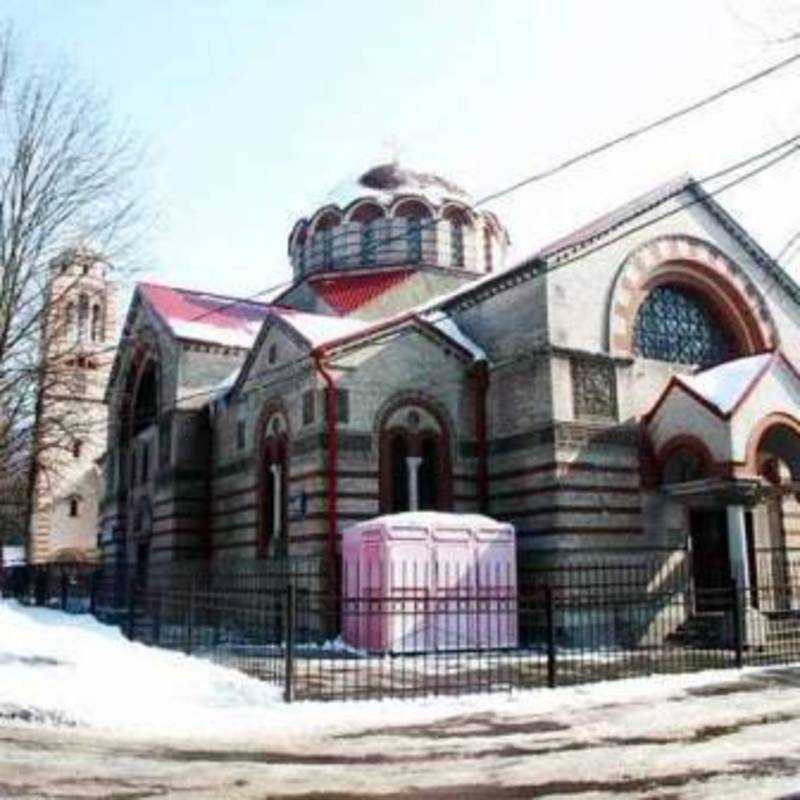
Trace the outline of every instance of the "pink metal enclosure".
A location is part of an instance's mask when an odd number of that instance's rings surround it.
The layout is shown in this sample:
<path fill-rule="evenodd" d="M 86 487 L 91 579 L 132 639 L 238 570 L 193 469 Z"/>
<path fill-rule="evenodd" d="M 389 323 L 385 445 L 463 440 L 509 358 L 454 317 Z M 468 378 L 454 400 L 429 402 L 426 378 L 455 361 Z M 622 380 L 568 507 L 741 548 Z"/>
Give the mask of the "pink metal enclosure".
<path fill-rule="evenodd" d="M 343 572 L 342 633 L 347 645 L 373 652 L 412 652 L 509 648 L 517 646 L 517 595 L 515 533 L 512 526 L 480 515 L 462 515 L 433 512 L 411 512 L 381 517 L 355 525 L 344 532 L 342 544 Z"/>

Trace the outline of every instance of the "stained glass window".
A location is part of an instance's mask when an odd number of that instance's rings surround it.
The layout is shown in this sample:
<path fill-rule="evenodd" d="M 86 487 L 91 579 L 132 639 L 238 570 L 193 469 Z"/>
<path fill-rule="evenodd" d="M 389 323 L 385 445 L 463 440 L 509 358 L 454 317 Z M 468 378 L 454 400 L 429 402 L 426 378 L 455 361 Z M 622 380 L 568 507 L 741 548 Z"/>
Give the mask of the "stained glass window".
<path fill-rule="evenodd" d="M 736 357 L 738 353 L 734 340 L 711 315 L 701 297 L 694 293 L 672 285 L 663 285 L 652 290 L 640 308 L 636 319 L 634 333 L 634 348 L 637 355 L 663 361 L 697 365 L 708 367 Z"/>

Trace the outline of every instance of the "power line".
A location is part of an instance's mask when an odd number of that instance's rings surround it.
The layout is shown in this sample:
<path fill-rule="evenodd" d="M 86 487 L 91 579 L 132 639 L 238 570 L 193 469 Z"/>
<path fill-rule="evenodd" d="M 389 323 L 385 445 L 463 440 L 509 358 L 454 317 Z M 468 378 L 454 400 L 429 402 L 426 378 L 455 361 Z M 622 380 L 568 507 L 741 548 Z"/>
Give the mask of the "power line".
<path fill-rule="evenodd" d="M 577 164 L 590 159 L 619 145 L 639 137 L 644 134 L 712 104 L 735 92 L 760 81 L 790 66 L 800 59 L 800 52 L 765 68 L 673 112 L 573 156 L 553 166 L 520 180 L 509 186 L 486 195 L 475 201 L 472 206 L 477 207 L 510 194 L 522 188 L 560 173 Z M 240 299 L 232 299 L 191 318 L 185 322 L 196 322 L 222 310 L 256 300 L 266 294 L 292 284 L 295 280 L 288 280 L 272 286 Z M 408 239 L 408 231 L 375 243 L 370 247 L 383 247 L 394 242 Z M 420 230 L 434 227 L 440 223 L 441 219 L 421 220 Z M 336 264 L 335 260 L 330 264 L 330 269 L 335 269 Z"/>
<path fill-rule="evenodd" d="M 568 258 L 559 260 L 549 265 L 544 264 L 536 273 L 536 277 L 551 273 L 608 247 L 634 234 L 702 202 L 707 198 L 713 197 L 739 185 L 776 165 L 800 150 L 799 133 L 752 156 L 748 157 L 700 179 L 700 183 L 714 181 L 781 150 L 786 150 L 757 167 L 711 191 L 705 193 L 637 226 L 628 229 L 617 236 L 600 243 L 591 249 L 582 251 Z M 557 258 L 560 253 L 581 248 L 641 215 L 642 211 L 637 211 L 602 230 L 548 254 L 547 259 Z M 354 344 L 353 349 L 381 344 L 390 339 L 412 333 L 408 328 L 376 334 L 376 338 Z M 181 397 L 173 408 L 178 409 L 181 403 L 198 397 L 209 396 L 220 392 L 219 387 L 200 391 Z M 303 355 L 277 366 L 282 371 L 307 361 L 309 356 Z M 440 316 L 424 320 L 432 324 L 451 318 L 451 314 L 442 309 L 435 309 Z M 659 200 L 663 202 L 684 192 L 686 188 L 681 188 Z M 265 387 L 268 383 L 256 384 L 256 388 Z M 794 142 L 794 147 L 785 148 Z"/>

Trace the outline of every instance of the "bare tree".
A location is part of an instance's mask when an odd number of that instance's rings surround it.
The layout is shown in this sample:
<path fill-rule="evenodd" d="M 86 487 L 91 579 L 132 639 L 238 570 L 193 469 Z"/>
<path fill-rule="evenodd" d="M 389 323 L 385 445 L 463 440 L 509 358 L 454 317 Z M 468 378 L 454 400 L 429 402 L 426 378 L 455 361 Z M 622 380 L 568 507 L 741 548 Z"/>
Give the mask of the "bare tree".
<path fill-rule="evenodd" d="M 71 76 L 67 70 L 41 67 L 25 58 L 10 29 L 0 35 L 0 491 L 22 472 L 26 477 L 27 500 L 24 517 L 30 527 L 34 487 L 59 465 L 58 451 L 66 451 L 82 433 L 80 416 L 69 412 L 68 404 L 49 404 L 46 398 L 69 394 L 74 356 L 64 344 L 63 327 L 67 323 L 58 312 L 60 296 L 70 287 L 55 279 L 60 258 L 90 249 L 125 271 L 143 219 L 137 183 L 142 154 L 133 137 L 115 124 L 107 102 Z"/>

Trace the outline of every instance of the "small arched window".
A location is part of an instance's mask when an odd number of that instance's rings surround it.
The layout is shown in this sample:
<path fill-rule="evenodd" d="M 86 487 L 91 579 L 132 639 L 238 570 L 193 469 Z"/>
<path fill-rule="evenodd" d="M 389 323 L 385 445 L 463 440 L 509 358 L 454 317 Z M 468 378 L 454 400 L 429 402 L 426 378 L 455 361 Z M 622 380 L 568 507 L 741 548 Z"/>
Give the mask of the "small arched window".
<path fill-rule="evenodd" d="M 350 218 L 354 222 L 358 222 L 361 226 L 360 249 L 360 263 L 367 265 L 375 264 L 377 259 L 377 233 L 378 221 L 385 216 L 383 209 L 375 203 L 363 203 L 356 208 Z"/>
<path fill-rule="evenodd" d="M 69 499 L 69 516 L 74 518 L 79 516 L 79 503 L 78 498 L 74 497 Z"/>
<path fill-rule="evenodd" d="M 698 293 L 680 286 L 668 284 L 653 288 L 642 304 L 637 314 L 634 329 L 634 350 L 637 355 L 662 361 L 709 367 L 739 356 L 735 339 L 710 310 L 704 298 Z"/>
<path fill-rule="evenodd" d="M 104 336 L 102 320 L 102 311 L 100 305 L 96 304 L 92 306 L 91 323 L 91 342 L 98 342 L 104 340 Z"/>
<path fill-rule="evenodd" d="M 490 229 L 487 226 L 483 231 L 484 256 L 484 260 L 486 272 L 493 272 L 493 258 L 492 237 Z"/>
<path fill-rule="evenodd" d="M 72 447 L 72 452 L 73 458 L 77 459 L 81 457 L 83 442 L 79 439 L 74 439 Z"/>
<path fill-rule="evenodd" d="M 75 306 L 74 303 L 71 302 L 66 305 L 66 335 L 69 340 L 75 340 L 77 331 L 76 324 Z"/>
<path fill-rule="evenodd" d="M 423 227 L 428 227 L 431 216 L 430 212 L 425 204 L 416 200 L 407 200 L 400 204 L 395 211 L 395 217 L 406 219 L 406 256 L 409 263 L 418 263 L 422 260 L 423 246 Z"/>
<path fill-rule="evenodd" d="M 327 268 L 332 268 L 334 265 L 334 228 L 340 225 L 341 221 L 340 215 L 332 210 L 324 213 L 315 226 L 315 234 L 318 236 L 321 243 L 321 253 L 322 265 Z"/>
<path fill-rule="evenodd" d="M 86 341 L 87 337 L 89 321 L 89 300 L 86 294 L 82 294 L 79 299 L 78 312 L 78 340 L 82 342 Z"/>
<path fill-rule="evenodd" d="M 465 227 L 471 224 L 469 218 L 464 211 L 451 207 L 445 212 L 444 217 L 450 224 L 450 264 L 454 267 L 461 268 L 465 266 L 464 232 Z"/>

